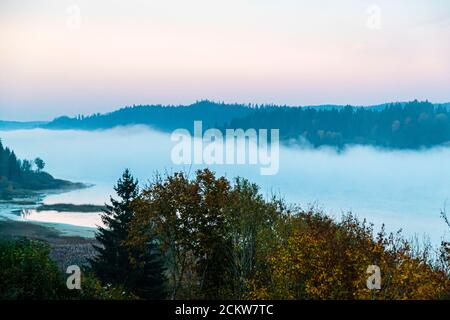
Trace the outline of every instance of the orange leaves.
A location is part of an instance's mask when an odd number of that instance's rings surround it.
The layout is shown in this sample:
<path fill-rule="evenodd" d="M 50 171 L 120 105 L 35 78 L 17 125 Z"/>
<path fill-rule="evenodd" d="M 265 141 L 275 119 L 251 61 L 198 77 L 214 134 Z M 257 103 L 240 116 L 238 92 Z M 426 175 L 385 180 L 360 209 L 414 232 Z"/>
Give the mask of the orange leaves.
<path fill-rule="evenodd" d="M 233 185 L 223 177 L 216 178 L 210 170 L 201 170 L 191 180 L 181 172 L 156 181 L 142 192 L 135 204 L 136 215 L 131 227 L 129 244 L 144 249 L 149 237 L 149 232 L 156 232 L 162 250 L 166 255 L 173 298 L 291 299 L 425 299 L 450 297 L 450 279 L 447 267 L 439 266 L 427 256 L 426 251 L 412 249 L 413 245 L 397 234 L 386 234 L 383 227 L 376 235 L 371 224 L 360 221 L 351 215 L 347 215 L 339 222 L 313 210 L 307 212 L 295 207 L 289 207 L 279 199 L 264 200 L 258 192 L 258 186 L 238 178 Z M 376 266 L 381 278 L 381 289 L 367 287 L 369 266 Z M 448 251 L 443 250 L 443 257 L 448 259 Z"/>
<path fill-rule="evenodd" d="M 353 216 L 346 216 L 340 224 L 323 216 L 311 213 L 300 213 L 292 224 L 296 226 L 285 243 L 281 243 L 268 259 L 271 272 L 271 278 L 255 280 L 253 284 L 260 283 L 259 287 L 254 287 L 251 296 L 257 297 L 264 293 L 264 298 L 282 299 L 430 299 L 448 296 L 450 287 L 449 275 L 433 266 L 431 261 L 413 254 L 409 243 L 392 235 L 386 236 L 382 231 L 376 240 L 373 236 L 371 226 L 358 222 Z M 372 291 L 366 288 L 367 268 L 371 264 L 379 265 L 382 273 L 382 290 Z"/>

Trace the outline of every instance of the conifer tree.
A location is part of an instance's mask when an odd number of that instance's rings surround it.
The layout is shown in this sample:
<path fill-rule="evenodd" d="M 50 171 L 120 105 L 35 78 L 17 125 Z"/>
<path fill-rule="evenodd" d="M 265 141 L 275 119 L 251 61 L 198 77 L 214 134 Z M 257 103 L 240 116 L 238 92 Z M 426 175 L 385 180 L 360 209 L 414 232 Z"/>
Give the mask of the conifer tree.
<path fill-rule="evenodd" d="M 125 242 L 128 237 L 129 224 L 134 215 L 133 206 L 133 201 L 138 198 L 139 194 L 138 181 L 133 178 L 128 169 L 126 169 L 114 188 L 120 200 L 117 200 L 111 197 L 111 205 L 106 205 L 102 218 L 105 227 L 99 227 L 96 238 L 100 245 L 94 247 L 98 252 L 98 256 L 90 262 L 94 272 L 104 285 L 110 284 L 114 285 L 118 285 L 142 298 L 151 299 L 158 299 L 163 298 L 164 273 L 162 257 L 156 245 L 151 244 L 145 253 L 140 252 L 138 256 L 132 247 L 127 246 Z"/>

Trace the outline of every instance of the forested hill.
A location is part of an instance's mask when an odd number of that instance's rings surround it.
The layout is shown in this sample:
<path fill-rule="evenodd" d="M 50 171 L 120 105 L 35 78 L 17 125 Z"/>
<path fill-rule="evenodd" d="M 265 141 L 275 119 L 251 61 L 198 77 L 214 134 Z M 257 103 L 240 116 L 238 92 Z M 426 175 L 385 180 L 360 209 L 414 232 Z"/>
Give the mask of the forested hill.
<path fill-rule="evenodd" d="M 79 116 L 75 118 L 63 117 L 58 118 L 43 127 L 53 129 L 81 129 L 90 130 L 111 128 L 113 127 L 131 125 L 147 125 L 159 130 L 170 131 L 180 128 L 192 128 L 194 120 L 202 120 L 205 127 L 217 127 L 222 126 L 235 118 L 244 117 L 254 111 L 250 106 L 246 105 L 215 103 L 208 101 L 201 101 L 189 106 L 140 105 L 138 106 L 128 107 L 106 114 L 96 114 L 89 116 Z"/>
<path fill-rule="evenodd" d="M 146 125 L 162 131 L 170 132 L 181 127 L 192 131 L 194 120 L 203 120 L 203 129 L 214 127 L 222 129 L 231 128 L 279 129 L 282 141 L 286 143 L 307 144 L 316 147 L 327 145 L 340 148 L 350 144 L 359 144 L 401 149 L 420 149 L 450 143 L 450 104 L 433 104 L 427 101 L 423 102 L 417 101 L 385 104 L 368 107 L 328 105 L 309 107 L 300 107 L 265 105 L 226 104 L 207 101 L 201 101 L 189 106 L 142 105 L 123 108 L 110 113 L 74 117 L 61 117 L 38 127 L 49 129 L 72 129 L 87 130 L 106 129 L 119 126 L 136 125 Z"/>
<path fill-rule="evenodd" d="M 428 102 L 413 101 L 408 103 L 389 104 L 383 107 L 371 108 L 359 108 L 351 107 L 323 109 L 319 110 L 312 108 L 264 108 L 256 110 L 248 116 L 234 119 L 230 122 L 229 127 L 234 128 L 280 128 L 280 136 L 283 141 L 298 144 L 310 144 L 315 147 L 326 145 L 335 146 L 341 148 L 346 145 L 352 144 L 369 145 L 400 149 L 414 149 L 425 148 L 440 145 L 450 145 L 450 110 L 447 105 L 434 105 Z"/>
<path fill-rule="evenodd" d="M 37 158 L 33 161 L 17 159 L 15 152 L 6 147 L 5 149 L 0 139 L 0 199 L 11 199 L 17 197 L 23 197 L 28 196 L 35 191 L 79 188 L 84 187 L 84 185 L 54 178 L 49 174 L 43 171 L 45 163 L 42 159 Z"/>
<path fill-rule="evenodd" d="M 81 116 L 75 118 L 61 117 L 45 125 L 48 129 L 80 129 L 89 130 L 110 128 L 122 125 L 144 124 L 163 131 L 169 131 L 179 128 L 193 129 L 193 120 L 202 120 L 204 129 L 209 127 L 254 129 L 265 128 L 279 128 L 282 141 L 297 144 L 309 144 L 315 147 L 326 145 L 341 147 L 350 144 L 358 144 L 405 149 L 416 149 L 450 143 L 450 104 L 436 105 L 429 102 L 414 101 L 405 103 L 395 103 L 369 107 L 337 106 L 297 107 L 262 105 L 264 106 L 232 104 L 233 105 L 202 101 L 189 106 L 137 106 L 124 108 L 108 114 L 97 114 L 85 117 Z"/>

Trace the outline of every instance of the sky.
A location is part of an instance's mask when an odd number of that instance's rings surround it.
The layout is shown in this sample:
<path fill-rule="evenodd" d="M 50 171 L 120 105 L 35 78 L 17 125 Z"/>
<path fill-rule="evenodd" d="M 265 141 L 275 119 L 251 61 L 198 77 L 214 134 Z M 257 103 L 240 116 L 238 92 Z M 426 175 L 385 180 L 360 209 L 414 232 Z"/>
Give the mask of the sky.
<path fill-rule="evenodd" d="M 313 1 L 291 0 L 88 0 L 0 0 L 0 120 L 47 120 L 60 115 L 88 114 L 111 111 L 123 106 L 137 104 L 189 104 L 202 99 L 230 102 L 300 105 L 341 104 L 365 105 L 417 99 L 438 102 L 450 102 L 450 0 L 372 0 L 319 0 Z"/>

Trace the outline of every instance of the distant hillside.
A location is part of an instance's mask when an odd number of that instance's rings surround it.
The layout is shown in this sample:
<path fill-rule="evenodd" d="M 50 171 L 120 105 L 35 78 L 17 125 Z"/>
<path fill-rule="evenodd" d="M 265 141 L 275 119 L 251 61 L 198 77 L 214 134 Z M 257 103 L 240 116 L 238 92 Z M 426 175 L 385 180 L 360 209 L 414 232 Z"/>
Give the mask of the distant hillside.
<path fill-rule="evenodd" d="M 341 108 L 296 108 L 282 107 L 275 109 L 256 109 L 252 114 L 245 117 L 233 119 L 228 126 L 232 128 L 254 129 L 265 128 L 280 129 L 280 138 L 287 143 L 296 144 L 307 144 L 317 147 L 327 145 L 342 148 L 347 145 L 357 144 L 362 145 L 369 145 L 399 149 L 412 149 L 427 148 L 439 145 L 450 145 L 450 109 L 445 105 L 436 106 L 428 102 L 413 101 L 406 103 L 397 103 L 374 107 L 353 107 L 349 106 Z"/>
<path fill-rule="evenodd" d="M 366 107 L 356 106 L 329 105 L 297 107 L 269 105 L 253 105 L 217 103 L 209 101 L 201 101 L 188 106 L 141 105 L 123 108 L 110 113 L 74 117 L 61 117 L 47 123 L 14 124 L 22 130 L 27 125 L 31 128 L 36 127 L 59 130 L 69 129 L 86 130 L 108 129 L 119 126 L 138 125 L 145 125 L 161 131 L 170 132 L 181 127 L 192 131 L 194 121 L 202 120 L 204 129 L 213 127 L 222 129 L 231 128 L 279 129 L 282 141 L 289 144 L 306 144 L 316 147 L 328 145 L 340 148 L 350 144 L 359 144 L 401 149 L 411 149 L 426 148 L 450 143 L 450 103 L 440 104 L 433 104 L 427 101 L 423 102 L 415 101 L 409 102 L 389 103 Z M 13 128 L 14 123 L 10 123 L 8 128 Z"/>
<path fill-rule="evenodd" d="M 39 128 L 43 126 L 48 122 L 28 122 L 8 121 L 1 121 L 0 119 L 0 130 L 3 131 L 14 130 L 18 130 L 25 129 L 23 130 Z"/>
<path fill-rule="evenodd" d="M 171 131 L 180 128 L 192 129 L 194 120 L 202 120 L 204 127 L 217 127 L 222 126 L 235 118 L 244 117 L 253 112 L 252 108 L 245 105 L 216 103 L 208 101 L 201 101 L 189 106 L 142 105 L 124 108 L 107 114 L 97 114 L 89 116 L 80 116 L 76 118 L 61 117 L 41 127 L 51 129 L 81 129 L 86 130 L 105 129 L 119 126 L 134 125 L 147 125 L 156 129 L 164 131 Z"/>

